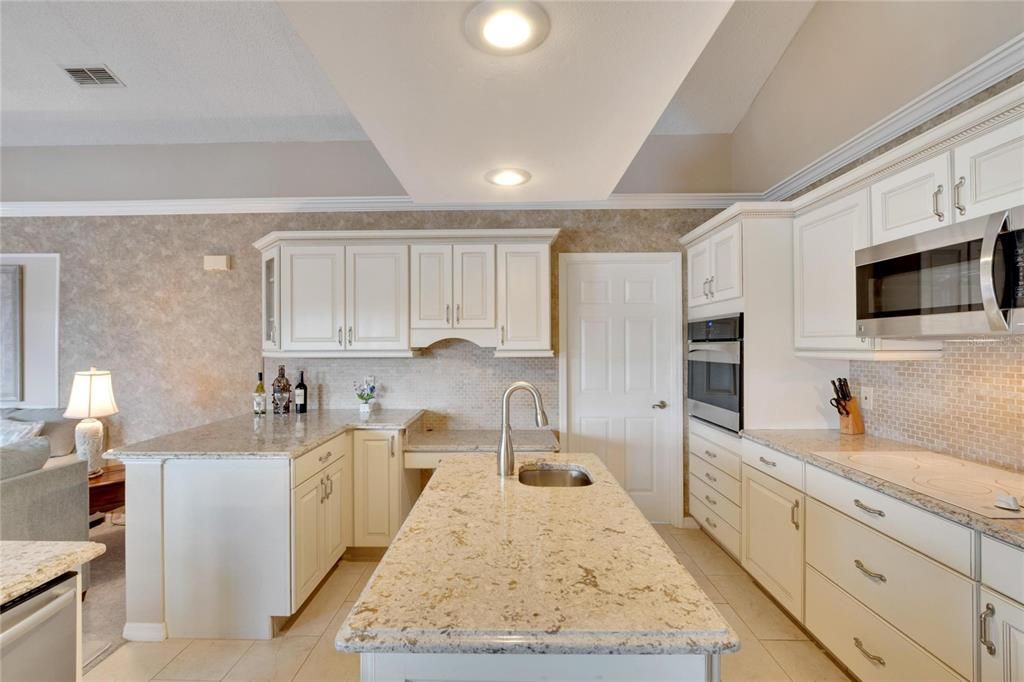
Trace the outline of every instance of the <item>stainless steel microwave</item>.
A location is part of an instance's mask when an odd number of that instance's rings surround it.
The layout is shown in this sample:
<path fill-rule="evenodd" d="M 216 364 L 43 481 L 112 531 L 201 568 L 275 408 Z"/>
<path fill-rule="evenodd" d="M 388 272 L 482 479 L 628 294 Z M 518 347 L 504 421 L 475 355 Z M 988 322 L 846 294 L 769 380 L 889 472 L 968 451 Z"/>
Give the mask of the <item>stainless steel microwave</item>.
<path fill-rule="evenodd" d="M 1024 333 L 1024 205 L 1012 209 L 859 250 L 856 255 L 857 334 L 863 337 L 895 338 L 985 336 Z"/>

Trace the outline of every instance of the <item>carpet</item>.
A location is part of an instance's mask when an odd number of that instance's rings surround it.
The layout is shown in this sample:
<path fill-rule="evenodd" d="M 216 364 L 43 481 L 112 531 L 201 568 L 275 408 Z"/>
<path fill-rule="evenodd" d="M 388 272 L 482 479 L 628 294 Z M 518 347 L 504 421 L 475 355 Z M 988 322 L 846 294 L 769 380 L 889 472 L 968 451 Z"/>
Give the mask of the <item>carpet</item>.
<path fill-rule="evenodd" d="M 91 581 L 82 609 L 83 629 L 83 654 L 87 660 L 91 651 L 103 650 L 84 666 L 86 672 L 112 653 L 125 642 L 122 635 L 126 619 L 125 573 L 125 526 L 111 524 L 109 514 L 103 523 L 90 530 L 90 540 L 106 545 L 106 552 L 91 562 Z"/>

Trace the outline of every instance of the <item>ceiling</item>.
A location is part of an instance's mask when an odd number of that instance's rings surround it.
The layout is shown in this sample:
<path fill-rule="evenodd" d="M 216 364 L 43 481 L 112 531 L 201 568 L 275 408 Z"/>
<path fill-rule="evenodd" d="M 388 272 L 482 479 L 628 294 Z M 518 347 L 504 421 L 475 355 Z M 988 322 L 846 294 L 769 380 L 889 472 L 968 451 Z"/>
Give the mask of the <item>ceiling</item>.
<path fill-rule="evenodd" d="M 514 57 L 498 57 L 475 50 L 461 33 L 468 2 L 258 2 L 254 1 L 130 2 L 7 0 L 0 2 L 0 142 L 7 146 L 162 145 L 236 143 L 370 141 L 410 196 L 419 203 L 604 200 L 613 190 L 649 136 L 731 134 L 812 7 L 809 1 L 544 2 L 551 19 L 551 34 L 537 50 Z M 87 89 L 73 84 L 60 66 L 106 64 L 128 87 Z M 498 166 L 524 167 L 534 175 L 529 185 L 500 189 L 483 181 L 484 172 Z"/>

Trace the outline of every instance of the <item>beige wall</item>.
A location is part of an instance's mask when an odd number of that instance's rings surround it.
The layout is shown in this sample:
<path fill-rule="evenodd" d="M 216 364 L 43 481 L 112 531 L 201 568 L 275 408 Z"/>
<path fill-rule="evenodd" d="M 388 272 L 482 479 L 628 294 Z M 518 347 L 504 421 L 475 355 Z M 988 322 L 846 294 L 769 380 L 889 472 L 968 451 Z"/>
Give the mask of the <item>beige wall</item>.
<path fill-rule="evenodd" d="M 549 211 L 290 214 L 4 219 L 1 248 L 5 252 L 55 252 L 61 254 L 60 368 L 62 405 L 67 399 L 73 371 L 94 366 L 112 370 L 116 396 L 121 412 L 110 424 L 113 446 L 247 412 L 256 371 L 262 367 L 259 339 L 260 313 L 259 254 L 251 243 L 271 230 L 547 227 L 562 228 L 552 252 L 559 252 L 679 251 L 678 238 L 715 214 L 715 210 L 681 211 Z M 500 393 L 492 388 L 514 377 L 538 380 L 553 419 L 557 416 L 557 359 L 502 361 L 468 344 L 444 342 L 413 360 L 286 362 L 293 382 L 300 366 L 311 370 L 313 377 L 329 383 L 329 404 L 342 404 L 353 380 L 372 373 L 385 379 L 387 404 L 425 407 L 439 412 L 439 422 L 451 415 L 454 426 L 493 424 L 499 411 Z M 234 265 L 230 272 L 203 272 L 203 254 L 230 254 Z M 525 426 L 531 423 L 526 414 L 515 423 Z"/>
<path fill-rule="evenodd" d="M 971 64 L 1024 30 L 1024 3 L 1017 2 L 818 2 L 732 135 L 732 191 L 764 191 Z"/>
<path fill-rule="evenodd" d="M 727 134 L 710 134 L 706 135 L 653 135 L 647 138 L 615 189 L 616 193 L 714 193 L 731 191 L 731 136 Z"/>

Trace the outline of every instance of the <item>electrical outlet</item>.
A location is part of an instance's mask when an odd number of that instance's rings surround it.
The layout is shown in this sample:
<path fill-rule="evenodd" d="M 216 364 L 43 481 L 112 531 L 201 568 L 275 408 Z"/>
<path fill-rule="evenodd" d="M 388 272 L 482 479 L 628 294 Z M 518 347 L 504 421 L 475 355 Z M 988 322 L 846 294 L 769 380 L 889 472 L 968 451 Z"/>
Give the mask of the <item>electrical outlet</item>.
<path fill-rule="evenodd" d="M 860 390 L 860 398 L 861 408 L 864 410 L 873 410 L 873 396 L 874 394 L 873 387 L 867 386 L 862 386 Z"/>

